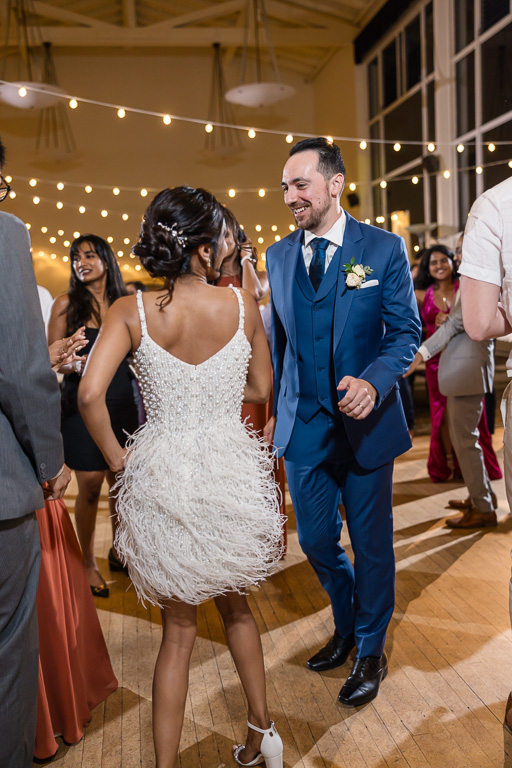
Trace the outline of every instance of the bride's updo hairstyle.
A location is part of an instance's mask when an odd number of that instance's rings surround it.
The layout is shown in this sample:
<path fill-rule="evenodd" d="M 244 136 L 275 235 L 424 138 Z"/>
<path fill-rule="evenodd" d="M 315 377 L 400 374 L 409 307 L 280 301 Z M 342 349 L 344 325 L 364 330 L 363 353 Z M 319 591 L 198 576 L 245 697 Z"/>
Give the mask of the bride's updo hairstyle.
<path fill-rule="evenodd" d="M 131 250 L 139 258 L 142 265 L 152 277 L 163 278 L 167 293 L 160 303 L 161 310 L 171 301 L 176 280 L 189 272 L 192 253 L 201 245 L 212 244 L 215 256 L 224 224 L 224 214 L 222 206 L 213 195 L 203 189 L 183 186 L 164 189 L 155 197 L 146 210 L 141 226 L 139 241 Z"/>

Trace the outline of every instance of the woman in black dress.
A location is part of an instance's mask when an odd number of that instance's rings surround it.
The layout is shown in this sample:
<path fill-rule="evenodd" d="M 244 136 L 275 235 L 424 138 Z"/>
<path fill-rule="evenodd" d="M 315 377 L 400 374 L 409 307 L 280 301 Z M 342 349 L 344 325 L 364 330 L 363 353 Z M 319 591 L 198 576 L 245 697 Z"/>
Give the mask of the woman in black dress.
<path fill-rule="evenodd" d="M 81 353 L 87 355 L 95 342 L 104 317 L 108 309 L 117 298 L 126 295 L 126 290 L 114 255 L 108 243 L 97 235 L 87 234 L 75 239 L 70 248 L 71 275 L 68 293 L 60 295 L 54 302 L 49 325 L 48 340 L 50 344 L 58 339 L 70 336 L 79 326 L 84 326 L 88 344 Z M 62 388 L 62 419 L 61 424 L 66 462 L 76 473 L 78 488 L 75 510 L 76 527 L 92 592 L 95 596 L 108 597 L 109 590 L 99 570 L 94 551 L 94 533 L 100 490 L 105 476 L 111 488 L 115 482 L 115 478 L 88 432 L 78 410 L 76 398 L 81 375 L 77 372 L 65 376 Z M 138 418 L 128 363 L 125 359 L 119 367 L 107 394 L 107 403 L 112 427 L 120 444 L 125 445 L 127 436 L 138 428 Z M 110 570 L 124 570 L 112 547 L 108 555 Z M 117 526 L 115 499 L 109 499 L 113 536 Z"/>

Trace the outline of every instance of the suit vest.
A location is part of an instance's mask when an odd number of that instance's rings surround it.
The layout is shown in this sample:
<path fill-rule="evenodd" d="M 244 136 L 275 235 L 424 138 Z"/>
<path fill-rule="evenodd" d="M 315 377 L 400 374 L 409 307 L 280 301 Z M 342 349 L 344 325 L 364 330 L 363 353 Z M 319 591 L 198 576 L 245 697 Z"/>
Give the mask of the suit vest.
<path fill-rule="evenodd" d="M 335 302 L 342 249 L 338 247 L 318 289 L 315 293 L 305 266 L 302 253 L 299 254 L 293 290 L 293 298 L 297 335 L 297 355 L 300 395 L 296 414 L 307 423 L 322 407 L 334 416 L 338 414 L 338 402 L 339 398 L 336 387 L 332 349 L 333 345 L 333 326 Z"/>

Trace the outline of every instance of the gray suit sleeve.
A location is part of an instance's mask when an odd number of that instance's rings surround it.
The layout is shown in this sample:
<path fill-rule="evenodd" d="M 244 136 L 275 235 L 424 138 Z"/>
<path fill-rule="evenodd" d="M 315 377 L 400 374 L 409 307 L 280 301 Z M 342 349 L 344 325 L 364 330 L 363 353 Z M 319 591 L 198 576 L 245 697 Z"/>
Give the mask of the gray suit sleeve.
<path fill-rule="evenodd" d="M 60 428 L 60 393 L 56 377 L 50 366 L 48 350 L 31 257 L 29 236 L 25 226 L 20 220 L 10 214 L 0 213 L 0 315 L 1 319 L 0 348 L 0 409 L 9 423 L 19 445 L 30 461 L 39 483 L 43 483 L 57 474 L 64 461 Z"/>
<path fill-rule="evenodd" d="M 452 309 L 447 319 L 436 331 L 431 337 L 422 342 L 422 346 L 427 349 L 431 356 L 436 355 L 443 350 L 454 336 L 464 332 L 464 327 L 462 313 L 462 306 L 460 300 Z"/>

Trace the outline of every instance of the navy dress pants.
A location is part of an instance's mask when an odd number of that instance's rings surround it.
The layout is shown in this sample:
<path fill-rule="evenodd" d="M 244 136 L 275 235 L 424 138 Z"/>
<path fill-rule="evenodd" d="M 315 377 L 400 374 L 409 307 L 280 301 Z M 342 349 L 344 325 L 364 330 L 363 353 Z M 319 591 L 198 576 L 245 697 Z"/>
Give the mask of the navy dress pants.
<path fill-rule="evenodd" d="M 392 483 L 393 461 L 373 470 L 366 470 L 357 463 L 347 438 L 341 417 L 333 418 L 328 412 L 321 410 L 307 424 L 297 417 L 291 439 L 284 455 L 290 493 L 296 515 L 299 543 L 330 599 L 336 628 L 342 638 L 354 633 L 358 657 L 380 656 L 384 649 L 387 628 L 394 609 L 395 587 L 395 564 L 393 546 L 392 501 Z M 343 524 L 339 510 L 340 501 L 344 505 L 346 521 L 354 556 L 353 564 L 340 543 L 340 536 Z"/>

